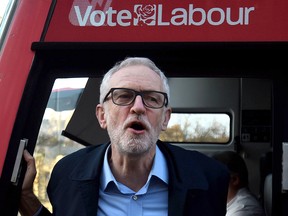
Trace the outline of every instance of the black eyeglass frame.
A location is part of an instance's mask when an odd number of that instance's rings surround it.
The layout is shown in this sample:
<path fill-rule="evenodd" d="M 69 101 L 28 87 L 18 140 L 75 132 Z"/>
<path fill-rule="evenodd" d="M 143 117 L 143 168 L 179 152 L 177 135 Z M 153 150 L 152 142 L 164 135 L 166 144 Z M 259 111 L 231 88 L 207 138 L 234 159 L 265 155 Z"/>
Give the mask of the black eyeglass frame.
<path fill-rule="evenodd" d="M 142 100 L 143 104 L 147 107 L 155 109 L 159 109 L 163 107 L 163 106 L 167 107 L 168 105 L 168 97 L 167 93 L 163 92 L 150 90 L 144 91 L 137 91 L 133 89 L 127 88 L 111 88 L 106 95 L 103 100 L 103 103 L 110 99 L 108 97 L 111 92 L 111 97 L 112 101 L 115 105 L 122 106 L 128 106 L 132 104 L 135 100 L 138 95 L 140 95 Z M 112 95 L 115 90 L 126 90 L 131 91 L 135 93 L 135 97 L 134 98 L 130 103 L 126 104 L 118 104 L 114 102 Z M 148 93 L 152 93 L 150 92 L 155 93 L 159 93 L 163 95 L 164 97 L 164 101 L 162 106 L 160 107 L 154 108 L 156 107 L 152 107 L 146 104 L 143 98 L 143 94 Z"/>

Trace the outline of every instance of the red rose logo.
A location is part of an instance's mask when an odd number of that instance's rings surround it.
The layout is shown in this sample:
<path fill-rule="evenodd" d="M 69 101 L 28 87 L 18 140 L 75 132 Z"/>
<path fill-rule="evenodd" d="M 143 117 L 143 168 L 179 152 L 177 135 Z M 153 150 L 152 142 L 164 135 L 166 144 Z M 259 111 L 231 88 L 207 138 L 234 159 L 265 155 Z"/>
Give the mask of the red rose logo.
<path fill-rule="evenodd" d="M 137 14 L 138 24 L 139 25 L 155 25 L 155 5 L 137 5 L 135 9 L 135 13 Z"/>

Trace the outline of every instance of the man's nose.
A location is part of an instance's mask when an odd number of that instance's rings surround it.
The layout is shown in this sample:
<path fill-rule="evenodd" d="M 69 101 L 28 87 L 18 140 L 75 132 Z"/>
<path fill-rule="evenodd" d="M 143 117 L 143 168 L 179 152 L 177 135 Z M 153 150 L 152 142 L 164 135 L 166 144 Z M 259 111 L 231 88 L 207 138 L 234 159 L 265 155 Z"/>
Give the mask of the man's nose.
<path fill-rule="evenodd" d="M 143 102 L 142 97 L 139 95 L 137 95 L 134 101 L 132 109 L 136 112 L 143 112 L 144 109 L 145 111 L 145 106 Z"/>

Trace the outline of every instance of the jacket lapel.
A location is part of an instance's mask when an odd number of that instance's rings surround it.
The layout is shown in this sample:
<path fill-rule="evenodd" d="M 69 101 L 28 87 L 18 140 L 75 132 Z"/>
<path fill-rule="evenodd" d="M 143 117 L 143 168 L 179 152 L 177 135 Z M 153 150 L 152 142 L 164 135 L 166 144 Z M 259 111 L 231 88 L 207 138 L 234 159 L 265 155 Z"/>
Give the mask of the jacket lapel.
<path fill-rule="evenodd" d="M 180 187 L 176 184 L 171 187 L 169 185 L 169 189 L 168 208 L 168 216 L 183 215 L 180 213 L 184 212 L 184 207 L 186 195 L 187 189 L 182 187 Z"/>
<path fill-rule="evenodd" d="M 191 161 L 191 154 L 187 155 L 183 154 L 183 151 L 179 151 L 169 144 L 162 143 L 161 141 L 158 141 L 157 145 L 163 153 L 166 159 L 168 165 L 169 175 L 169 192 L 168 215 L 171 216 L 180 215 L 199 216 L 203 214 L 203 208 L 198 205 L 202 202 L 198 202 L 206 198 L 202 196 L 205 196 L 208 186 L 207 180 L 199 170 L 199 167 L 191 165 L 192 166 L 187 167 L 187 161 Z M 185 205 L 189 205 L 188 209 L 193 209 L 193 213 L 187 214 L 187 210 Z"/>
<path fill-rule="evenodd" d="M 84 204 L 84 213 L 85 211 L 87 216 L 94 215 L 96 216 L 97 214 L 98 207 L 99 193 L 99 184 L 94 181 L 96 180 L 91 180 L 87 181 L 79 181 L 79 190 L 81 191 L 83 202 L 80 202 Z"/>
<path fill-rule="evenodd" d="M 80 200 L 80 203 L 83 203 L 83 214 L 88 215 L 97 215 L 99 195 L 100 177 L 102 170 L 103 163 L 105 151 L 108 147 L 108 143 L 95 148 L 95 149 L 85 156 L 85 160 L 82 160 L 74 170 L 71 175 L 71 181 L 77 181 L 79 191 L 83 200 Z"/>

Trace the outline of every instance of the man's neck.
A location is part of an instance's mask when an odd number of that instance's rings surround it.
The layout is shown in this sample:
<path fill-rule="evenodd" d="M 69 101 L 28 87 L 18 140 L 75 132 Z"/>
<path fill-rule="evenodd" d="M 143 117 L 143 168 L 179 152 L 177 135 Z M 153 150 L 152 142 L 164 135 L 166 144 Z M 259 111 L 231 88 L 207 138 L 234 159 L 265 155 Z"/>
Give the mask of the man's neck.
<path fill-rule="evenodd" d="M 136 191 L 140 190 L 145 184 L 146 183 L 153 164 L 155 153 L 155 151 L 149 153 L 144 155 L 132 157 L 127 155 L 119 154 L 120 153 L 112 149 L 110 150 L 112 150 L 111 154 L 109 158 L 109 165 L 112 172 L 115 178 L 118 182 L 120 182 L 128 187 L 133 190 Z"/>

